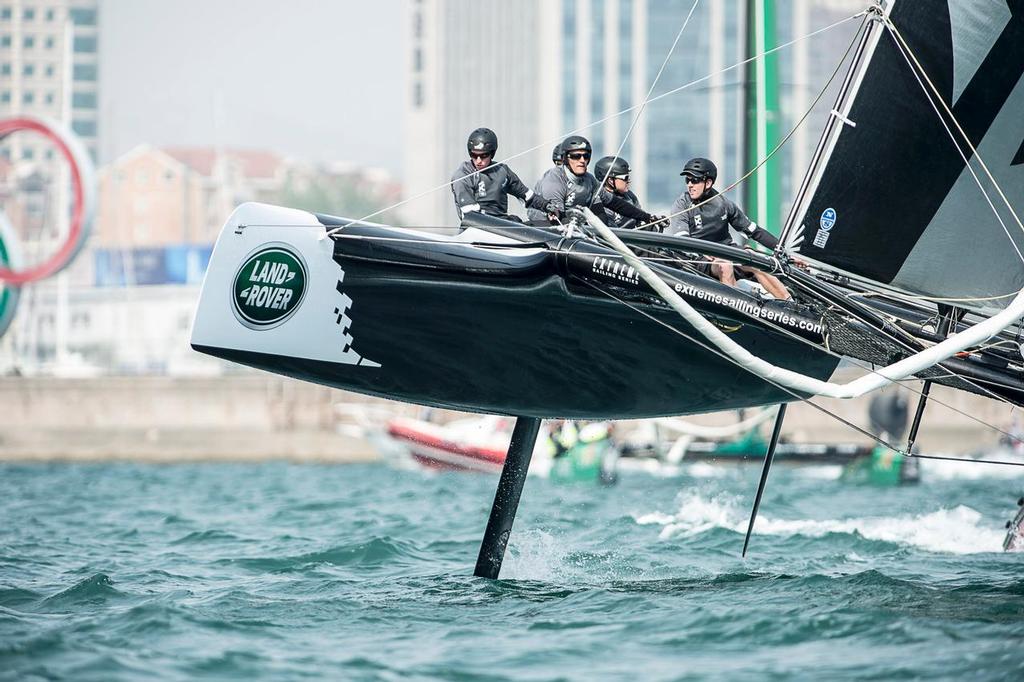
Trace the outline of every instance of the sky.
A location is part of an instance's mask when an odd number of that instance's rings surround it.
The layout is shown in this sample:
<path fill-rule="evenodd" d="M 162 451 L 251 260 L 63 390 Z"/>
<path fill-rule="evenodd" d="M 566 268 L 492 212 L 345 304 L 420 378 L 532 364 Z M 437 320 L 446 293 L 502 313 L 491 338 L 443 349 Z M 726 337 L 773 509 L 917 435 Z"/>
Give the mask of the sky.
<path fill-rule="evenodd" d="M 402 0 L 172 0 L 100 0 L 101 164 L 143 143 L 158 145 L 215 145 L 261 149 L 305 159 L 350 161 L 400 172 L 404 96 Z"/>

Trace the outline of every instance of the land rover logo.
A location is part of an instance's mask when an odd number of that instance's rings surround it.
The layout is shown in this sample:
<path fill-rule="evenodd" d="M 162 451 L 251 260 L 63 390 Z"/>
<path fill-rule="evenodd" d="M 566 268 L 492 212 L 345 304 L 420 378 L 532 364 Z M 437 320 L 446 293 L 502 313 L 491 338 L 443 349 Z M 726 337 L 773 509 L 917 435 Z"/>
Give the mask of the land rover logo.
<path fill-rule="evenodd" d="M 307 282 L 307 271 L 302 259 L 282 244 L 262 248 L 248 257 L 236 274 L 233 289 L 233 308 L 242 324 L 254 329 L 264 329 L 271 328 L 283 322 L 292 315 L 302 302 Z"/>

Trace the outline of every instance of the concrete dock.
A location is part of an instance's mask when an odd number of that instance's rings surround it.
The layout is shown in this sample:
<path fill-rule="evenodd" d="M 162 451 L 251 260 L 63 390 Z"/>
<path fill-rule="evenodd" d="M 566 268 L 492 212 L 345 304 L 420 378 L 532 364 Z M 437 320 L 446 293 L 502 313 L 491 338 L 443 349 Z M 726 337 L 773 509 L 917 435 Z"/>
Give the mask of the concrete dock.
<path fill-rule="evenodd" d="M 415 407 L 265 374 L 252 372 L 213 378 L 180 378 L 144 376 L 71 379 L 7 377 L 0 379 L 0 460 L 132 460 L 166 462 L 211 460 L 250 461 L 281 459 L 296 461 L 352 462 L 376 459 L 376 451 L 360 433 L 353 411 L 368 410 L 381 414 L 414 414 Z M 918 441 L 925 452 L 962 453 L 995 447 L 1000 434 L 983 423 L 1006 429 L 1012 412 L 1007 404 L 935 386 Z M 805 403 L 794 403 L 788 414 L 783 436 L 794 441 L 870 443 L 870 438 Z M 867 424 L 867 399 L 842 401 L 814 398 L 814 402 L 862 428 Z M 726 424 L 737 420 L 734 412 L 687 418 L 697 424 Z M 917 396 L 907 392 L 912 416 Z M 619 429 L 629 429 L 627 421 Z"/>

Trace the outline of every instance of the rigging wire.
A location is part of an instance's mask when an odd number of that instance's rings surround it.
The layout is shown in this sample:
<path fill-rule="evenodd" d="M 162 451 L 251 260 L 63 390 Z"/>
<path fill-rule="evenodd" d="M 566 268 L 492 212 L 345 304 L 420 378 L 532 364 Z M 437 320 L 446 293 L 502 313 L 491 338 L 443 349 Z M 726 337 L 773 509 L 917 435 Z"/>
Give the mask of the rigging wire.
<path fill-rule="evenodd" d="M 614 154 L 614 160 L 618 160 L 635 126 L 639 123 L 653 92 L 690 20 L 700 1 L 694 0 L 693 4 L 662 63 L 643 100 L 624 135 L 622 141 Z M 603 177 L 599 179 L 599 188 L 603 188 L 612 171 L 612 163 Z"/>
<path fill-rule="evenodd" d="M 822 88 L 803 115 L 799 118 L 794 126 L 772 150 L 751 169 L 734 182 L 718 192 L 724 194 L 730 191 L 744 182 L 769 162 L 789 141 L 810 116 L 841 70 L 858 40 L 859 30 L 854 36 L 840 60 Z M 695 210 L 713 200 L 712 196 L 700 202 L 693 203 L 688 208 L 665 216 L 663 220 L 669 220 Z M 860 14 L 867 16 L 867 9 Z"/>
<path fill-rule="evenodd" d="M 973 463 L 999 464 L 1013 466 L 1024 466 L 1024 462 L 1003 461 L 980 458 L 972 459 L 914 453 L 909 453 L 825 407 L 773 380 L 755 375 L 798 400 L 821 412 L 902 456 L 926 459 L 937 459 Z M 703 340 L 657 318 L 623 299 L 587 280 L 580 279 L 583 283 L 610 298 L 616 301 L 676 334 L 731 363 L 736 364 L 732 358 Z M 748 372 L 753 373 L 749 368 L 737 365 Z"/>
<path fill-rule="evenodd" d="M 867 14 L 868 9 L 857 13 L 770 49 L 758 55 L 745 59 L 672 89 L 646 100 L 647 104 L 660 100 L 709 80 L 721 74 L 743 66 L 749 63 L 831 30 Z M 624 115 L 637 109 L 642 105 L 634 105 L 576 128 L 556 138 L 549 138 L 534 146 L 516 153 L 492 165 L 501 165 L 547 146 L 554 142 L 560 142 L 568 135 L 582 132 L 611 119 Z M 358 220 L 353 220 L 348 223 L 362 222 L 386 212 L 449 187 L 454 183 L 477 174 L 476 172 L 451 180 L 369 214 Z M 324 236 L 331 236 L 347 226 L 342 225 L 330 229 Z M 287 227 L 291 225 L 265 225 L 276 227 Z"/>

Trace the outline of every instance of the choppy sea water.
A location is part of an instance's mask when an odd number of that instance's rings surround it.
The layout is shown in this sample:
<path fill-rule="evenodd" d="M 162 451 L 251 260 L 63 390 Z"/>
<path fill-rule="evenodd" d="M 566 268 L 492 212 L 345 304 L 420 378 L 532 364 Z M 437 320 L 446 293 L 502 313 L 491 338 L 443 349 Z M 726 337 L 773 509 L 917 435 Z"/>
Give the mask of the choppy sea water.
<path fill-rule="evenodd" d="M 925 462 L 921 485 L 899 488 L 858 487 L 837 481 L 838 468 L 774 468 L 748 558 L 739 552 L 759 468 L 694 465 L 675 478 L 631 474 L 609 489 L 529 479 L 499 582 L 470 577 L 497 477 L 474 474 L 431 474 L 372 465 L 214 464 L 0 464 L 0 679 L 442 679 L 473 680 L 946 678 L 1021 679 L 1024 669 L 1024 554 L 1002 553 L 1003 527 L 1024 487 L 1020 469 Z"/>

